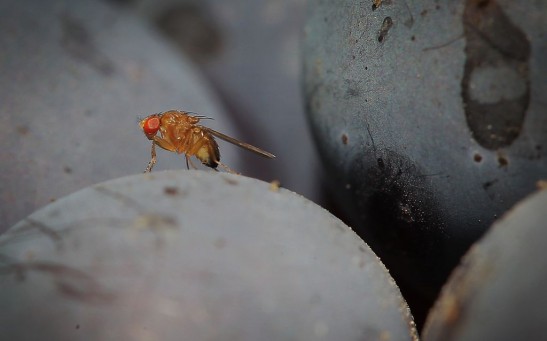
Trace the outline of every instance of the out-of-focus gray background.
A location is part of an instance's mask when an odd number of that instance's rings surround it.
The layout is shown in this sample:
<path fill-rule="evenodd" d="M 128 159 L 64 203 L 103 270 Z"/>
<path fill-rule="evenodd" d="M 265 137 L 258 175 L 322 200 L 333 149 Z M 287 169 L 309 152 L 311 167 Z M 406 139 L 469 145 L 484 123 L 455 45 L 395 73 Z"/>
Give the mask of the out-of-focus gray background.
<path fill-rule="evenodd" d="M 318 199 L 317 176 L 320 172 L 315 149 L 312 145 L 310 133 L 304 117 L 300 83 L 300 40 L 305 17 L 305 0 L 268 0 L 260 1 L 238 0 L 124 0 L 111 0 L 125 5 L 128 10 L 134 10 L 154 25 L 169 39 L 193 60 L 202 72 L 225 108 L 231 120 L 237 124 L 238 136 L 267 146 L 278 158 L 273 162 L 256 164 L 258 168 L 250 170 L 251 175 L 266 179 L 279 179 L 283 185 L 312 199 Z M 254 155 L 244 154 L 244 161 L 252 162 Z"/>
<path fill-rule="evenodd" d="M 317 202 L 321 201 L 321 167 L 304 117 L 300 84 L 300 42 L 305 13 L 305 0 L 277 1 L 130 0 L 24 1 L 9 0 L 0 4 L 0 73 L 0 140 L 3 144 L 0 180 L 0 233 L 45 204 L 86 186 L 113 178 L 142 172 L 150 157 L 150 144 L 138 128 L 137 119 L 147 114 L 173 109 L 192 111 L 215 118 L 203 124 L 274 153 L 278 157 L 270 161 L 226 143 L 219 142 L 223 162 L 243 174 L 267 181 L 279 180 L 281 185 Z M 185 169 L 184 157 L 159 150 L 157 169 Z"/>

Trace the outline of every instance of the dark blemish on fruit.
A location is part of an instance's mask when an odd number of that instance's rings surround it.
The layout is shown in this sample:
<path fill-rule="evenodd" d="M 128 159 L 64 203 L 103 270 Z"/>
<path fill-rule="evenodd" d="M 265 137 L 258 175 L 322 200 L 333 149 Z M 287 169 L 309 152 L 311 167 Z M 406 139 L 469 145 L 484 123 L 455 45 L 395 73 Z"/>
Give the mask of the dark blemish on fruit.
<path fill-rule="evenodd" d="M 384 162 L 382 158 L 378 158 L 377 161 L 378 166 L 380 169 L 384 169 L 385 167 L 385 166 Z"/>
<path fill-rule="evenodd" d="M 487 1 L 467 0 L 462 18 L 466 43 L 465 51 L 466 57 L 463 77 L 461 83 L 461 90 L 467 124 L 475 140 L 483 147 L 492 150 L 511 145 L 519 136 L 523 126 L 530 100 L 529 62 L 531 51 L 530 42 L 522 30 L 513 23 L 498 4 L 494 1 Z"/>
<path fill-rule="evenodd" d="M 17 126 L 16 129 L 19 134 L 24 136 L 28 134 L 29 132 L 29 128 L 27 126 L 21 125 L 19 126 Z"/>
<path fill-rule="evenodd" d="M 499 181 L 498 179 L 493 179 L 495 180 L 488 181 L 484 183 L 483 184 L 482 186 L 484 190 L 487 190 L 493 185 Z"/>
<path fill-rule="evenodd" d="M 498 161 L 499 167 L 506 167 L 508 164 L 509 163 L 507 158 L 503 155 L 498 155 Z"/>
<path fill-rule="evenodd" d="M 383 22 L 380 30 L 378 36 L 378 42 L 382 43 L 385 39 L 387 35 L 389 30 L 391 29 L 393 25 L 393 19 L 392 21 L 391 17 L 386 17 Z"/>
<path fill-rule="evenodd" d="M 168 195 L 174 196 L 178 194 L 179 193 L 179 189 L 177 187 L 173 186 L 168 186 L 164 188 L 164 193 Z"/>

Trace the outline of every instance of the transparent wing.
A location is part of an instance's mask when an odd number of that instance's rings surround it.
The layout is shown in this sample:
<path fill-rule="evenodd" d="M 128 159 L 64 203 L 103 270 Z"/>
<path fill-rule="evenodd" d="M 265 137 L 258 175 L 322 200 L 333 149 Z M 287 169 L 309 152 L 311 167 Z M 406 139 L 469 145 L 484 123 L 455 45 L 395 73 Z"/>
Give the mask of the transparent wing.
<path fill-rule="evenodd" d="M 259 148 L 241 141 L 212 129 L 204 126 L 198 126 L 202 129 L 223 140 L 253 152 L 264 157 L 271 158 L 275 158 L 275 155 L 272 154 Z"/>

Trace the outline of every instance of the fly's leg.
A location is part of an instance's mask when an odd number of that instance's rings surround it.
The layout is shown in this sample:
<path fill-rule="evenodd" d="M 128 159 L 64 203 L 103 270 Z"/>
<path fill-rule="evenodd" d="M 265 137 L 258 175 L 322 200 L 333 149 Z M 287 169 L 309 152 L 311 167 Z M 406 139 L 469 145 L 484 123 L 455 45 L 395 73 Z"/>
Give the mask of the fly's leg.
<path fill-rule="evenodd" d="M 219 164 L 218 155 L 218 151 L 215 152 L 215 148 L 218 148 L 214 139 L 202 135 L 192 143 L 190 148 L 187 153 L 188 156 L 196 156 L 204 165 L 216 170 L 215 166 Z M 202 148 L 207 148 L 207 157 L 203 154 L 199 153 Z"/>
<path fill-rule="evenodd" d="M 214 162 L 223 168 L 223 169 L 232 174 L 240 175 L 241 174 L 233 170 L 226 165 L 217 160 L 214 160 Z"/>
<path fill-rule="evenodd" d="M 191 165 L 192 169 L 197 169 L 197 168 L 193 163 L 190 156 L 189 155 L 185 155 L 186 159 L 187 170 L 188 168 L 189 170 Z"/>
<path fill-rule="evenodd" d="M 148 164 L 144 172 L 145 173 L 151 172 L 152 169 L 156 163 L 157 162 L 155 148 L 155 144 L 153 141 L 151 149 L 151 159 Z"/>
<path fill-rule="evenodd" d="M 210 141 L 207 137 L 202 137 L 197 141 L 195 142 L 193 147 L 189 152 L 190 155 L 195 155 L 203 146 L 207 145 Z M 212 153 L 210 153 L 214 155 L 209 155 L 214 163 L 221 167 L 226 171 L 233 174 L 239 174 L 237 175 L 241 174 L 233 170 L 226 165 L 220 162 L 220 160 L 217 160 L 215 155 Z M 216 171 L 218 171 L 218 169 L 211 167 L 212 168 Z"/>
<path fill-rule="evenodd" d="M 153 168 L 157 161 L 155 148 L 156 144 L 161 148 L 162 148 L 169 151 L 176 152 L 176 150 L 169 141 L 166 140 L 156 136 L 154 136 L 152 145 L 151 150 L 151 159 L 146 168 L 144 172 L 145 173 L 151 172 Z"/>

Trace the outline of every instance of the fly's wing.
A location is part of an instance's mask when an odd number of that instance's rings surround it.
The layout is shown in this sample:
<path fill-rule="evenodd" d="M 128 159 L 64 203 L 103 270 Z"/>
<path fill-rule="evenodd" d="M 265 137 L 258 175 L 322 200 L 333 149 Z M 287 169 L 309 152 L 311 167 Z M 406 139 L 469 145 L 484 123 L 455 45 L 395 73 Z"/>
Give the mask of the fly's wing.
<path fill-rule="evenodd" d="M 253 152 L 264 157 L 271 158 L 275 158 L 275 155 L 272 154 L 259 148 L 241 141 L 219 132 L 207 127 L 199 126 L 202 129 L 208 132 L 214 136 L 219 138 L 223 140 Z"/>

